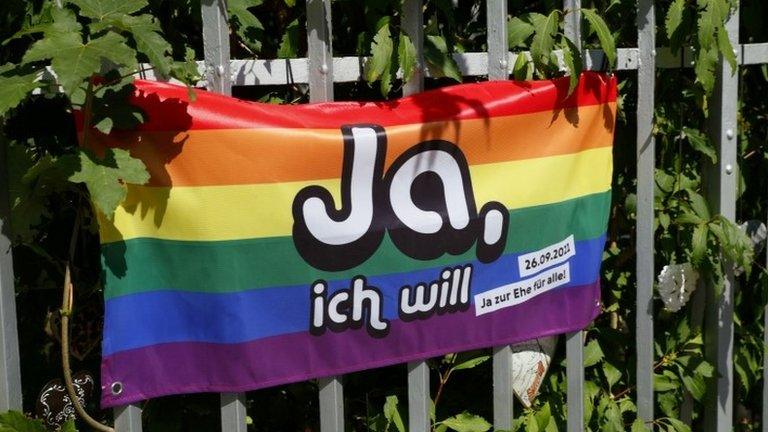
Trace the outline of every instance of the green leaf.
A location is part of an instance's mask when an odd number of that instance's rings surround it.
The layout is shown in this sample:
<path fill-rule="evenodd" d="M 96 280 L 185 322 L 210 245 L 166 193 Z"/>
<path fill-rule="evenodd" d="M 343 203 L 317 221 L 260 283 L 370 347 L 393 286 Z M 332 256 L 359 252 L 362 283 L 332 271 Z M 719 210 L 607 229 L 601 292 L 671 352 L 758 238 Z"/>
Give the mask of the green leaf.
<path fill-rule="evenodd" d="M 697 82 L 699 82 L 706 94 L 711 94 L 714 88 L 715 78 L 715 69 L 718 59 L 717 52 L 718 52 L 717 48 L 700 48 L 697 53 L 694 68 Z"/>
<path fill-rule="evenodd" d="M 715 370 L 713 366 L 708 362 L 702 359 L 696 368 L 695 368 L 693 372 L 703 377 L 710 378 L 714 376 Z"/>
<path fill-rule="evenodd" d="M 51 65 L 58 77 L 59 82 L 67 94 L 71 95 L 85 80 L 101 70 L 102 62 L 110 62 L 116 65 L 121 65 L 136 68 L 135 51 L 126 45 L 124 38 L 116 33 L 111 32 L 91 40 L 84 44 L 79 34 L 68 34 L 53 38 L 45 38 L 36 42 L 24 56 L 24 62 L 30 62 L 51 59 Z"/>
<path fill-rule="evenodd" d="M 371 56 L 365 66 L 365 79 L 370 84 L 381 78 L 384 73 L 388 72 L 392 59 L 393 49 L 394 49 L 389 26 L 388 19 L 378 30 L 371 44 Z"/>
<path fill-rule="evenodd" d="M 441 422 L 442 424 L 455 431 L 460 432 L 483 432 L 487 431 L 491 428 L 491 424 L 481 417 L 464 412 L 449 418 Z"/>
<path fill-rule="evenodd" d="M 706 384 L 703 377 L 696 375 L 685 375 L 681 377 L 685 387 L 694 399 L 698 401 L 702 400 L 705 394 L 706 390 Z"/>
<path fill-rule="evenodd" d="M 540 71 L 546 71 L 546 66 L 550 64 L 550 57 L 554 44 L 554 40 L 559 28 L 560 11 L 554 10 L 542 21 L 534 22 L 535 32 L 531 46 L 531 53 L 532 59 L 536 67 Z"/>
<path fill-rule="evenodd" d="M 593 366 L 603 360 L 604 356 L 603 352 L 597 340 L 593 339 L 585 345 L 584 358 L 584 366 L 587 367 Z"/>
<path fill-rule="evenodd" d="M 538 409 L 534 415 L 539 430 L 546 431 L 549 426 L 551 422 L 552 418 L 551 410 L 549 402 L 546 402 L 539 410 Z"/>
<path fill-rule="evenodd" d="M 69 419 L 60 427 L 59 432 L 77 432 L 74 419 Z"/>
<path fill-rule="evenodd" d="M 691 190 L 687 190 L 692 210 L 696 213 L 696 215 L 705 220 L 710 220 L 711 218 L 709 210 L 706 201 L 703 196 Z"/>
<path fill-rule="evenodd" d="M 170 44 L 165 40 L 161 34 L 162 30 L 159 24 L 152 15 L 146 14 L 137 16 L 124 15 L 118 16 L 112 19 L 102 21 L 102 26 L 110 26 L 129 33 L 136 43 L 136 47 L 139 52 L 145 55 L 161 77 L 168 77 L 171 71 L 172 61 L 170 54 L 172 49 Z"/>
<path fill-rule="evenodd" d="M 284 0 L 286 6 L 290 7 L 294 7 L 296 3 L 296 0 Z"/>
<path fill-rule="evenodd" d="M 689 426 L 682 422 L 682 421 L 675 418 L 670 417 L 665 419 L 674 429 L 675 432 L 691 432 L 691 430 Z"/>
<path fill-rule="evenodd" d="M 262 40 L 264 37 L 264 28 L 260 20 L 252 13 L 247 9 L 261 4 L 263 0 L 227 0 L 227 10 L 234 28 L 241 41 L 249 48 L 258 53 L 262 47 Z"/>
<path fill-rule="evenodd" d="M 514 17 L 508 20 L 507 26 L 508 46 L 511 48 L 521 47 L 526 47 L 526 42 L 530 36 L 534 34 L 534 27 L 531 23 L 531 17 L 526 15 L 519 17 Z"/>
<path fill-rule="evenodd" d="M 115 127 L 124 130 L 128 130 L 133 129 L 144 121 L 144 113 L 137 107 L 127 102 L 129 98 L 133 93 L 134 87 L 130 80 L 122 85 L 111 86 L 106 88 L 102 87 L 96 93 L 93 103 L 93 126 L 103 133 L 107 134 Z"/>
<path fill-rule="evenodd" d="M 680 30 L 680 26 L 683 20 L 683 15 L 686 4 L 686 0 L 674 0 L 667 11 L 665 22 L 666 33 L 669 40 L 672 41 L 677 40 L 677 35 Z M 673 51 L 678 47 L 672 46 Z"/>
<path fill-rule="evenodd" d="M 453 371 L 457 370 L 470 369 L 475 367 L 487 361 L 491 357 L 487 355 L 482 355 L 470 358 L 465 360 L 463 359 L 456 359 L 461 362 L 452 367 Z"/>
<path fill-rule="evenodd" d="M 402 71 L 403 77 L 402 75 L 403 82 L 409 81 L 415 70 L 417 51 L 409 36 L 401 31 L 399 36 L 398 49 L 398 62 Z"/>
<path fill-rule="evenodd" d="M 703 154 L 709 158 L 713 164 L 717 162 L 717 154 L 715 149 L 707 135 L 698 130 L 686 127 L 682 127 L 682 131 L 687 140 L 695 150 Z"/>
<path fill-rule="evenodd" d="M 60 193 L 68 187 L 67 179 L 73 173 L 77 166 L 76 160 L 68 155 L 55 158 L 49 154 L 36 158 L 34 152 L 22 145 L 10 144 L 0 138 L 0 145 L 7 146 L 6 164 L 9 186 L 9 199 L 11 210 L 10 226 L 15 240 L 19 242 L 26 243 L 33 241 L 33 228 L 40 224 L 44 217 L 50 216 L 48 200 L 51 195 Z"/>
<path fill-rule="evenodd" d="M 657 395 L 657 399 L 662 412 L 666 415 L 672 417 L 678 416 L 680 404 L 677 393 L 675 392 L 665 392 Z"/>
<path fill-rule="evenodd" d="M 612 70 L 615 66 L 616 62 L 616 50 L 614 38 L 602 17 L 593 9 L 582 9 L 582 13 L 592 28 L 596 33 L 601 46 L 608 60 L 609 66 Z"/>
<path fill-rule="evenodd" d="M 607 361 L 603 363 L 603 372 L 607 380 L 609 387 L 610 388 L 618 382 L 622 375 L 622 373 L 614 366 Z"/>
<path fill-rule="evenodd" d="M 530 62 L 526 57 L 525 53 L 518 53 L 514 64 L 512 74 L 514 79 L 519 81 L 528 80 L 532 78 L 532 70 L 530 66 Z"/>
<path fill-rule="evenodd" d="M 149 181 L 149 175 L 143 162 L 130 156 L 129 151 L 122 149 L 107 149 L 103 159 L 98 159 L 91 152 L 80 150 L 80 169 L 71 176 L 69 180 L 76 183 L 85 183 L 95 207 L 107 217 L 111 218 L 116 208 L 124 199 L 127 193 L 126 183 L 142 185 Z"/>
<path fill-rule="evenodd" d="M 604 432 L 624 432 L 625 430 L 621 410 L 615 401 L 611 400 L 609 396 L 604 396 L 600 403 L 605 403 L 606 407 L 604 412 L 603 423 L 600 430 Z"/>
<path fill-rule="evenodd" d="M 429 35 L 425 37 L 424 53 L 426 62 L 431 75 L 438 78 L 443 77 L 451 78 L 458 82 L 462 82 L 462 75 L 458 66 L 448 49 L 444 37 L 433 35 Z"/>
<path fill-rule="evenodd" d="M 9 411 L 4 413 L 0 414 L 0 431 L 17 432 L 46 432 L 46 429 L 41 421 L 36 419 L 30 419 L 20 412 L 14 411 Z"/>
<path fill-rule="evenodd" d="M 294 58 L 298 56 L 298 50 L 300 34 L 300 28 L 298 19 L 296 19 L 287 25 L 285 32 L 282 37 L 280 45 L 277 54 L 278 58 Z"/>
<path fill-rule="evenodd" d="M 68 0 L 68 3 L 77 5 L 80 9 L 80 15 L 100 21 L 112 18 L 119 15 L 126 15 L 134 13 L 147 6 L 147 0 Z"/>
<path fill-rule="evenodd" d="M 0 116 L 4 115 L 7 111 L 14 108 L 30 94 L 35 89 L 40 86 L 37 80 L 37 73 L 25 73 L 18 69 L 10 69 L 11 64 L 0 67 L 0 71 L 5 71 L 0 74 Z"/>
<path fill-rule="evenodd" d="M 728 36 L 726 28 L 722 25 L 718 27 L 716 39 L 718 44 L 719 50 L 723 57 L 728 63 L 731 69 L 732 76 L 736 72 L 738 67 L 736 55 L 734 52 L 734 49 Z"/>
<path fill-rule="evenodd" d="M 397 396 L 391 395 L 386 397 L 384 406 L 383 408 L 384 416 L 387 421 L 387 425 L 384 430 L 388 430 L 390 425 L 394 425 L 398 432 L 405 432 L 406 430 L 398 405 L 399 403 Z"/>
<path fill-rule="evenodd" d="M 570 96 L 578 85 L 579 80 L 583 67 L 581 54 L 578 48 L 569 38 L 563 38 L 563 43 L 561 43 L 561 47 L 563 55 L 563 59 L 569 75 L 569 86 L 568 95 Z"/>
<path fill-rule="evenodd" d="M 675 375 L 671 374 L 664 373 L 662 374 L 654 374 L 654 391 L 659 392 L 663 392 L 677 389 L 680 385 L 679 381 Z"/>
<path fill-rule="evenodd" d="M 692 238 L 691 263 L 695 266 L 699 266 L 704 258 L 707 250 L 707 241 L 709 230 L 707 224 L 702 223 L 694 227 Z"/>
<path fill-rule="evenodd" d="M 650 430 L 642 420 L 638 418 L 632 423 L 631 430 L 630 432 L 650 432 Z"/>
<path fill-rule="evenodd" d="M 21 30 L 3 42 L 5 44 L 12 40 L 16 39 L 22 36 L 42 32 L 45 37 L 55 37 L 59 35 L 71 33 L 80 33 L 82 27 L 78 22 L 74 12 L 66 8 L 53 8 L 51 11 L 51 21 L 37 24 Z"/>

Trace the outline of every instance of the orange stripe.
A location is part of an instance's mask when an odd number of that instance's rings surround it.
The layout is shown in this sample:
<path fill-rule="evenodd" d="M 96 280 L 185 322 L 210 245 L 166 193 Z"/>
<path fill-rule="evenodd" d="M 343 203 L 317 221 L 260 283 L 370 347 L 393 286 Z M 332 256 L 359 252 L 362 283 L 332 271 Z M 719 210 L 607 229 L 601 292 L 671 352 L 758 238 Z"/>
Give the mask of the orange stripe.
<path fill-rule="evenodd" d="M 196 130 L 181 133 L 165 132 L 115 132 L 110 137 L 93 135 L 91 143 L 97 148 L 106 145 L 129 148 L 133 156 L 143 159 L 151 175 L 150 186 L 203 186 L 272 183 L 338 178 L 341 170 L 343 152 L 341 131 L 329 129 L 276 129 Z M 615 103 L 562 110 L 502 117 L 386 127 L 387 141 L 386 167 L 401 153 L 418 142 L 434 139 L 443 139 L 461 146 L 470 165 L 502 162 L 574 153 L 589 149 L 610 146 L 612 142 Z"/>

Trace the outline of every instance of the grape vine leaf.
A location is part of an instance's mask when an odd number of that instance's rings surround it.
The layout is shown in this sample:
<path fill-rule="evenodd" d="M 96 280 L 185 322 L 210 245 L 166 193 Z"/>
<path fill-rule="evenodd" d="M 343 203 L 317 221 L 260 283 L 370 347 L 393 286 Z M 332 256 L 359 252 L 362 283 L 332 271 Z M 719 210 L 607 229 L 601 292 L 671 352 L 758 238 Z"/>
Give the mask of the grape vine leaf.
<path fill-rule="evenodd" d="M 37 73 L 24 73 L 19 71 L 15 68 L 11 68 L 10 65 L 0 66 L 0 116 L 4 115 L 7 111 L 15 107 L 28 96 L 30 92 L 39 86 L 37 79 Z"/>
<path fill-rule="evenodd" d="M 150 176 L 143 162 L 130 156 L 129 151 L 122 149 L 106 149 L 104 159 L 97 159 L 94 154 L 86 150 L 79 150 L 80 168 L 68 179 L 72 182 L 85 184 L 96 208 L 109 218 L 113 216 L 115 210 L 127 195 L 127 183 L 142 185 L 148 181 Z"/>
<path fill-rule="evenodd" d="M 80 8 L 80 15 L 100 21 L 112 18 L 121 15 L 126 15 L 134 13 L 147 6 L 147 0 L 69 0 L 68 3 L 74 4 Z"/>
<path fill-rule="evenodd" d="M 14 432 L 46 432 L 46 429 L 41 420 L 28 418 L 22 413 L 15 411 L 10 411 L 0 414 L 0 430 Z"/>
<path fill-rule="evenodd" d="M 51 11 L 51 21 L 37 24 L 21 30 L 2 43 L 4 44 L 22 36 L 42 32 L 47 37 L 54 37 L 61 34 L 72 33 L 80 33 L 82 26 L 78 22 L 75 15 L 71 10 L 64 8 L 53 8 Z"/>
<path fill-rule="evenodd" d="M 107 61 L 115 64 L 136 68 L 135 51 L 127 45 L 123 37 L 113 32 L 110 32 L 102 36 L 83 43 L 79 33 L 62 34 L 54 38 L 44 38 L 34 43 L 24 57 L 24 63 L 50 59 L 52 67 L 66 93 L 71 94 L 82 84 L 83 80 L 100 71 L 103 62 Z"/>
<path fill-rule="evenodd" d="M 172 64 L 172 60 L 170 56 L 171 50 L 171 45 L 163 38 L 161 28 L 159 24 L 152 15 L 146 14 L 136 16 L 126 15 L 120 15 L 91 26 L 92 31 L 108 26 L 130 33 L 136 44 L 136 48 L 140 53 L 144 54 L 162 77 L 168 77 L 171 71 Z"/>

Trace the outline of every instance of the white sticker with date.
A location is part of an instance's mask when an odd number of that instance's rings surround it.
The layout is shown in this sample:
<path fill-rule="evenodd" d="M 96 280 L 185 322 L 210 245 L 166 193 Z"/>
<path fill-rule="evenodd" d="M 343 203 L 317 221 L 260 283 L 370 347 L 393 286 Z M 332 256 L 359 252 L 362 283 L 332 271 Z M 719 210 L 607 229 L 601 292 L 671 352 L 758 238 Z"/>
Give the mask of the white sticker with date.
<path fill-rule="evenodd" d="M 529 276 L 565 262 L 570 258 L 575 255 L 575 247 L 573 234 L 559 242 L 536 251 L 525 254 L 518 257 L 519 272 L 521 277 Z"/>

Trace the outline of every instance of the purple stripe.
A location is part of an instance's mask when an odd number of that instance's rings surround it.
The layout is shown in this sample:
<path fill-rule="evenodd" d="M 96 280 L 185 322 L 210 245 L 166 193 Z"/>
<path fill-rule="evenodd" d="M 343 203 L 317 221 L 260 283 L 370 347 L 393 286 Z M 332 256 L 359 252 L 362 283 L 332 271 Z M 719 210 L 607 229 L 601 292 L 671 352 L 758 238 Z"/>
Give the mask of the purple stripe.
<path fill-rule="evenodd" d="M 268 387 L 325 376 L 336 375 L 441 355 L 448 353 L 519 342 L 537 337 L 574 331 L 586 327 L 599 313 L 600 285 L 596 283 L 548 292 L 517 306 L 478 317 L 474 317 L 474 307 L 463 313 L 447 314 L 413 322 L 391 321 L 389 336 L 375 340 L 363 330 L 350 330 L 340 333 L 328 332 L 321 336 L 313 336 L 306 332 L 293 333 L 237 344 L 223 344 L 192 342 L 162 344 L 121 352 L 104 358 L 102 365 L 102 406 L 106 408 L 166 395 L 201 392 L 238 392 Z M 119 381 L 124 389 L 119 396 L 113 396 L 109 390 L 113 381 Z"/>

